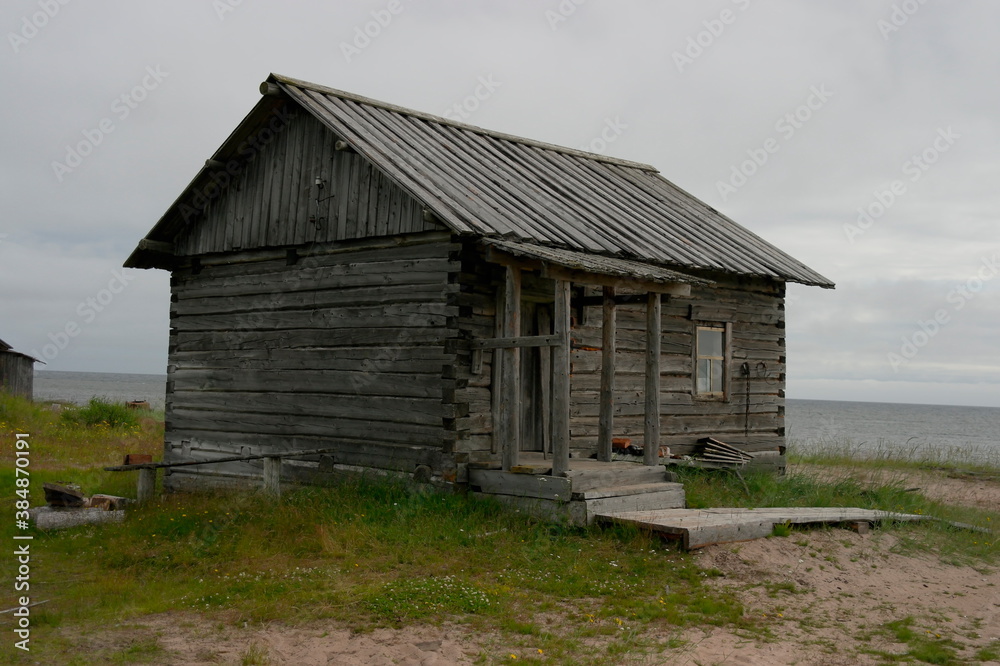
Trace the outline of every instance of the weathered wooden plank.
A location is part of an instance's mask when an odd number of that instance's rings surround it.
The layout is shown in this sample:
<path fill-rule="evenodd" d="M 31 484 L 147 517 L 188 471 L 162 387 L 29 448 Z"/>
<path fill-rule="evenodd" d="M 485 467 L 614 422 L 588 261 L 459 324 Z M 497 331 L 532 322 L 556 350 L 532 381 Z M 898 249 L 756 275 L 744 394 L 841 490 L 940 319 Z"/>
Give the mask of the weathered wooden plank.
<path fill-rule="evenodd" d="M 559 336 L 551 335 L 541 335 L 539 336 L 523 336 L 511 338 L 497 338 L 473 340 L 470 346 L 474 349 L 486 350 L 493 349 L 526 348 L 535 347 L 549 347 L 563 345 L 563 341 Z"/>
<path fill-rule="evenodd" d="M 263 459 L 263 466 L 262 483 L 264 491 L 274 498 L 280 498 L 281 494 L 281 480 L 282 462 L 280 457 L 272 457 Z"/>
<path fill-rule="evenodd" d="M 603 309 L 601 369 L 601 384 L 599 396 L 599 431 L 597 455 L 599 460 L 607 462 L 611 460 L 615 410 L 614 391 L 614 380 L 616 372 L 617 350 L 616 351 L 617 321 L 616 317 L 617 311 L 614 287 L 604 287 L 603 292 Z"/>
<path fill-rule="evenodd" d="M 669 415 L 664 418 L 669 434 L 681 434 L 724 437 L 733 439 L 732 435 L 743 436 L 744 430 L 744 418 L 739 415 L 701 415 L 679 416 Z M 616 430 L 619 435 L 633 438 L 635 444 L 644 443 L 636 440 L 645 437 L 644 418 L 621 415 L 616 420 Z M 751 414 L 749 421 L 751 433 L 762 432 L 773 432 L 784 424 L 783 416 L 778 413 L 765 413 L 763 414 Z M 573 437 L 591 437 L 596 439 L 598 435 L 598 425 L 593 417 L 571 417 L 570 422 Z"/>
<path fill-rule="evenodd" d="M 647 307 L 647 349 L 645 383 L 644 458 L 644 463 L 650 466 L 658 464 L 661 408 L 660 401 L 661 380 L 660 375 L 661 345 L 661 294 L 650 292 Z"/>
<path fill-rule="evenodd" d="M 176 316 L 189 316 L 246 313 L 272 310 L 309 309 L 348 305 L 370 305 L 444 301 L 450 293 L 454 293 L 453 285 L 435 282 L 427 284 L 403 284 L 374 287 L 357 287 L 318 291 L 276 291 L 264 294 L 179 299 L 171 305 L 171 312 Z"/>
<path fill-rule="evenodd" d="M 657 510 L 679 508 L 685 508 L 685 492 L 681 484 L 671 484 L 663 483 L 664 490 L 656 492 L 629 494 L 586 500 L 589 514 L 602 514 L 612 512 Z"/>
<path fill-rule="evenodd" d="M 603 488 L 597 488 L 574 493 L 573 499 L 587 500 L 621 496 L 663 492 L 665 490 L 676 490 L 679 485 L 673 477 L 668 473 L 664 475 L 664 479 L 656 482 L 640 484 L 619 485 Z"/>
<path fill-rule="evenodd" d="M 484 493 L 539 498 L 567 501 L 571 498 L 571 483 L 568 479 L 554 476 L 523 474 L 514 474 L 507 472 L 492 470 L 483 470 L 469 469 L 469 485 Z"/>
<path fill-rule="evenodd" d="M 521 428 L 520 424 L 521 364 L 521 350 L 516 347 L 505 347 L 498 353 L 502 360 L 498 391 L 500 398 L 498 420 L 502 427 L 495 434 L 501 438 L 500 443 L 504 470 L 508 470 L 518 464 Z M 521 270 L 513 267 L 507 267 L 505 275 L 503 309 L 501 324 L 504 338 L 515 338 L 521 335 Z"/>
<path fill-rule="evenodd" d="M 448 317 L 457 316 L 458 307 L 432 302 L 428 303 L 405 303 L 351 307 L 317 308 L 313 310 L 265 310 L 250 318 L 241 313 L 182 317 L 174 320 L 173 327 L 182 332 L 242 329 L 272 330 L 277 329 L 398 327 L 402 328 L 445 327 Z"/>
<path fill-rule="evenodd" d="M 225 351 L 235 349 L 257 349 L 262 346 L 295 349 L 314 347 L 330 347 L 357 346 L 372 348 L 420 343 L 442 344 L 449 332 L 438 328 L 413 328 L 386 327 L 382 328 L 342 328 L 338 329 L 322 328 L 271 330 L 236 330 L 193 332 L 175 332 L 175 348 L 179 351 Z"/>
<path fill-rule="evenodd" d="M 409 423 L 387 422 L 368 419 L 332 419 L 299 415 L 256 414 L 236 411 L 227 412 L 174 409 L 171 414 L 173 430 L 198 430 L 225 434 L 236 440 L 240 440 L 243 434 L 254 434 L 281 437 L 289 433 L 318 437 L 341 438 L 431 446 L 442 446 L 444 431 L 440 425 L 430 426 Z"/>
<path fill-rule="evenodd" d="M 224 391 L 314 393 L 422 398 L 440 398 L 446 382 L 439 376 L 382 372 L 376 373 L 327 370 L 304 370 L 293 373 L 282 370 L 251 371 L 210 369 L 206 370 L 178 369 L 173 378 L 175 391 Z"/>
<path fill-rule="evenodd" d="M 543 453 L 552 454 L 552 349 L 548 347 L 543 347 L 538 349 L 539 357 L 540 395 L 540 421 Z M 552 331 L 552 313 L 550 307 L 543 307 L 538 310 L 538 326 L 540 335 L 549 335 Z"/>
<path fill-rule="evenodd" d="M 717 543 L 729 543 L 768 537 L 773 531 L 774 525 L 780 523 L 806 524 L 811 523 L 879 522 L 884 520 L 901 521 L 918 521 L 931 519 L 927 516 L 853 508 L 837 508 L 784 507 L 757 509 L 676 509 L 641 511 L 610 511 L 599 514 L 598 519 L 602 521 L 632 524 L 652 531 L 680 537 L 685 548 L 694 549 Z"/>
<path fill-rule="evenodd" d="M 631 463 L 617 462 L 619 463 L 599 463 L 600 467 L 592 467 L 573 469 L 566 472 L 566 477 L 571 480 L 573 493 L 581 493 L 598 489 L 655 483 L 665 483 L 668 479 L 667 474 L 663 466 L 648 466 Z"/>
<path fill-rule="evenodd" d="M 343 464 L 411 472 L 419 465 L 426 465 L 436 470 L 442 469 L 443 457 L 441 446 L 417 445 L 384 441 L 365 441 L 354 438 L 341 438 L 333 437 L 321 438 L 292 433 L 285 433 L 278 437 L 268 434 L 236 432 L 232 434 L 193 429 L 179 429 L 171 433 L 171 441 L 189 441 L 193 443 L 186 453 L 167 444 L 164 456 L 164 461 L 176 461 L 190 459 L 208 459 L 242 453 L 244 448 L 255 453 L 293 451 L 311 449 L 330 449 L 331 453 L 326 454 L 329 464 Z M 246 463 L 234 463 L 236 473 L 259 477 L 261 470 Z"/>
<path fill-rule="evenodd" d="M 553 476 L 564 476 L 569 470 L 569 449 L 570 431 L 569 416 L 571 397 L 571 386 L 570 375 L 572 371 L 570 361 L 571 307 L 571 283 L 566 281 L 556 281 L 554 289 L 553 328 L 554 334 L 562 338 L 564 342 L 561 346 L 553 348 L 552 355 L 552 416 Z"/>
<path fill-rule="evenodd" d="M 445 413 L 445 407 L 438 398 L 405 398 L 376 396 L 338 395 L 332 398 L 327 394 L 261 392 L 257 393 L 218 391 L 175 391 L 172 396 L 174 409 L 211 412 L 218 411 L 224 412 L 236 410 L 248 413 L 282 415 L 304 415 L 337 419 L 360 419 L 381 422 L 411 423 L 438 427 Z"/>
<path fill-rule="evenodd" d="M 213 351 L 175 351 L 171 356 L 171 364 L 178 368 L 220 368 L 254 370 L 263 369 L 304 370 L 338 370 L 379 371 L 390 369 L 400 372 L 440 374 L 443 366 L 451 358 L 439 345 L 399 345 L 395 346 L 352 348 L 320 348 L 290 349 L 282 347 L 266 349 L 234 349 L 223 355 Z"/>

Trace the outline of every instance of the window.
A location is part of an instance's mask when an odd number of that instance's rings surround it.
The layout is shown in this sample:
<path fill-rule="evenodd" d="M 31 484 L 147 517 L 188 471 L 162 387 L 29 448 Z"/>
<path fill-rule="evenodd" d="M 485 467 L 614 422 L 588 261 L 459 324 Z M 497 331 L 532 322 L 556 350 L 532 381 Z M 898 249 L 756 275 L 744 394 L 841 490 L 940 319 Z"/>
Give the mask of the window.
<path fill-rule="evenodd" d="M 695 385 L 698 396 L 724 397 L 725 391 L 724 385 L 726 353 L 726 328 L 717 327 L 697 327 L 696 345 Z"/>

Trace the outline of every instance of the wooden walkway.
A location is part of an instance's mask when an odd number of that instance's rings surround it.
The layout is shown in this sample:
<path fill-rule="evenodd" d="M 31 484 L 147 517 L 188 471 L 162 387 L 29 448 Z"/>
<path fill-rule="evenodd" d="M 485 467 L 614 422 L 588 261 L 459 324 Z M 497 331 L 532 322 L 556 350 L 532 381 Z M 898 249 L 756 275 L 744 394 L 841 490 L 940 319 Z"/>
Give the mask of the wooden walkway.
<path fill-rule="evenodd" d="M 694 549 L 714 544 L 753 540 L 771 535 L 776 524 L 839 523 L 872 523 L 884 521 L 918 521 L 932 519 L 928 516 L 855 508 L 828 508 L 791 507 L 750 509 L 732 508 L 702 509 L 671 509 L 644 511 L 627 511 L 598 513 L 597 522 L 634 524 L 669 537 L 681 539 L 685 549 Z"/>

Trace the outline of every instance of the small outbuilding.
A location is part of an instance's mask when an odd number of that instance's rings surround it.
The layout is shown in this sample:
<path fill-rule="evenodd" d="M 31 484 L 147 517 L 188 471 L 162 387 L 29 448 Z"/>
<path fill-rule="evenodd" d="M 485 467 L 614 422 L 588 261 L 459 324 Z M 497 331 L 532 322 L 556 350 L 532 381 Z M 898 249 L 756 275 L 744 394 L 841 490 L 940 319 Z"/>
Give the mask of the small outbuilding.
<path fill-rule="evenodd" d="M 39 362 L 31 356 L 16 351 L 8 344 L 0 339 L 0 391 L 16 396 L 31 400 L 33 396 L 34 362 Z"/>
<path fill-rule="evenodd" d="M 262 98 L 135 249 L 124 266 L 170 270 L 172 278 L 164 461 L 174 462 L 325 448 L 330 452 L 285 462 L 287 477 L 315 481 L 341 469 L 387 470 L 522 501 L 577 504 L 576 519 L 588 519 L 596 507 L 657 504 L 683 507 L 683 492 L 668 485 L 662 456 L 690 453 L 708 436 L 750 454 L 784 448 L 785 283 L 834 287 L 827 279 L 663 178 L 652 166 L 507 135 L 274 74 L 261 85 Z M 259 462 L 236 462 L 175 468 L 167 480 L 170 489 L 260 478 Z M 643 452 L 640 464 L 612 461 L 615 446 Z"/>

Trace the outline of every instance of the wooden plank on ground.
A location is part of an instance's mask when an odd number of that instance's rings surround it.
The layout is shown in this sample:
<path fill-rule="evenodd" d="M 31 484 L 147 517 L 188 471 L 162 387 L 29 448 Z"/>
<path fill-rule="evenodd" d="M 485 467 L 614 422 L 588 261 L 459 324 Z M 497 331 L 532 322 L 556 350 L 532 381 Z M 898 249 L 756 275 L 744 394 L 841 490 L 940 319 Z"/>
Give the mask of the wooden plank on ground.
<path fill-rule="evenodd" d="M 682 539 L 685 548 L 692 549 L 714 544 L 743 541 L 766 537 L 772 533 L 775 524 L 784 523 L 800 524 L 815 523 L 844 523 L 894 521 L 918 521 L 932 519 L 927 516 L 857 508 L 827 507 L 774 507 L 759 509 L 727 508 L 703 509 L 675 509 L 644 511 L 627 511 L 598 513 L 597 518 L 602 521 L 632 524 L 669 536 Z"/>

